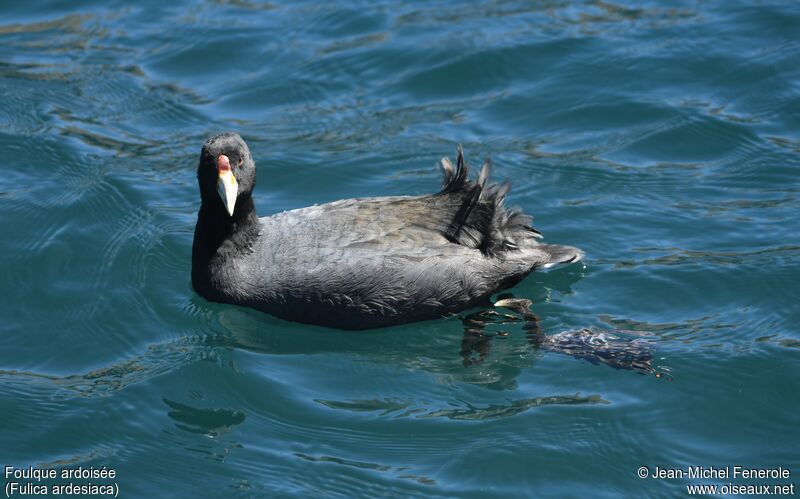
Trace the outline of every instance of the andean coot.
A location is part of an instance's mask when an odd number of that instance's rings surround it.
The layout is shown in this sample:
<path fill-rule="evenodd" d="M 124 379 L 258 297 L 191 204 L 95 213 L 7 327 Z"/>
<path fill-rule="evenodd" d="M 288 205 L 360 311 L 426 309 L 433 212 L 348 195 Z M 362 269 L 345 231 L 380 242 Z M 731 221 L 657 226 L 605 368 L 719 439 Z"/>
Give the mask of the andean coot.
<path fill-rule="evenodd" d="M 284 319 L 344 329 L 366 329 L 441 317 L 486 302 L 492 293 L 514 285 L 535 269 L 580 260 L 583 252 L 573 247 L 538 243 L 539 232 L 530 226 L 531 217 L 502 206 L 509 185 L 487 185 L 489 165 L 484 163 L 476 181 L 468 181 L 468 169 L 459 146 L 455 166 L 446 157 L 440 163 L 444 173 L 443 187 L 438 193 L 419 196 L 399 196 L 350 199 L 285 212 L 258 219 L 252 196 L 256 178 L 255 164 L 245 141 L 236 133 L 224 133 L 209 139 L 203 146 L 197 171 L 201 198 L 192 251 L 192 284 L 197 293 L 210 300 L 252 307 Z"/>

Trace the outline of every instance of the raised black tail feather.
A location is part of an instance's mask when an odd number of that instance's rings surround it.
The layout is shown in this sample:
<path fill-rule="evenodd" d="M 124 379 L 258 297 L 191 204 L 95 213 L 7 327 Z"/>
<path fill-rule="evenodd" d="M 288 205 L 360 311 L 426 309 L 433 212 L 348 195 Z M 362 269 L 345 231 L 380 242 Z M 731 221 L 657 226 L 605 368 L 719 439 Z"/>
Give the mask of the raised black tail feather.
<path fill-rule="evenodd" d="M 443 233 L 448 240 L 471 248 L 480 249 L 484 254 L 495 255 L 501 252 L 517 249 L 516 240 L 522 237 L 541 237 L 540 233 L 531 226 L 532 218 L 516 210 L 506 209 L 503 205 L 504 198 L 510 188 L 509 182 L 486 185 L 490 174 L 491 164 L 488 160 L 484 163 L 475 182 L 468 180 L 469 168 L 464 159 L 463 149 L 460 144 L 457 149 L 457 159 L 455 167 L 448 158 L 443 158 L 440 163 L 444 174 L 443 185 L 437 196 L 451 198 L 458 203 L 458 207 Z"/>

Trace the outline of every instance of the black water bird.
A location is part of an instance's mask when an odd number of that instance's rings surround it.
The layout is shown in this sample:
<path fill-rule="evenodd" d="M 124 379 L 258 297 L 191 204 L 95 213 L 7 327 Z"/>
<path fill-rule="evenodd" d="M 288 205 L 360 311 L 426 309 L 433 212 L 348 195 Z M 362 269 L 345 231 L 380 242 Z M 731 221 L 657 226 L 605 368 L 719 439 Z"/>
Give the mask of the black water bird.
<path fill-rule="evenodd" d="M 280 213 L 270 217 L 258 218 L 252 196 L 257 171 L 248 146 L 237 133 L 224 133 L 209 139 L 203 146 L 197 172 L 201 198 L 192 251 L 192 284 L 197 293 L 209 300 L 251 307 L 284 319 L 344 329 L 368 329 L 446 316 L 483 303 L 495 292 L 512 286 L 536 269 L 580 260 L 584 254 L 575 247 L 539 243 L 540 233 L 531 226 L 531 217 L 502 206 L 509 186 L 488 184 L 489 164 L 485 162 L 476 180 L 468 180 L 468 169 L 459 146 L 455 166 L 446 157 L 440 163 L 444 173 L 443 187 L 438 193 L 419 196 L 398 196 L 349 199 Z"/>

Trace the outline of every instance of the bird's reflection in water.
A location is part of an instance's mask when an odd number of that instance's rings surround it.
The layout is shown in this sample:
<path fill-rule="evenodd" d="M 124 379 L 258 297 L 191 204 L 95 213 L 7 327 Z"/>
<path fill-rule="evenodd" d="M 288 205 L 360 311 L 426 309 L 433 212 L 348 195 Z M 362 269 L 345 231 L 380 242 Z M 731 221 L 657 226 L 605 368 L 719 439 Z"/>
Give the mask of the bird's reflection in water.
<path fill-rule="evenodd" d="M 624 369 L 671 379 L 668 374 L 658 371 L 653 365 L 652 343 L 654 339 L 640 332 L 635 331 L 605 330 L 592 327 L 565 331 L 550 335 L 545 334 L 541 327 L 541 319 L 529 308 L 532 304 L 531 300 L 514 298 L 511 294 L 504 294 L 499 296 L 493 309 L 484 309 L 463 318 L 464 332 L 461 347 L 462 364 L 466 367 L 482 363 L 490 352 L 493 338 L 507 336 L 508 331 L 489 332 L 487 326 L 501 326 L 523 323 L 522 328 L 530 345 L 535 349 L 564 354 L 596 364 L 603 364 L 618 369 Z"/>

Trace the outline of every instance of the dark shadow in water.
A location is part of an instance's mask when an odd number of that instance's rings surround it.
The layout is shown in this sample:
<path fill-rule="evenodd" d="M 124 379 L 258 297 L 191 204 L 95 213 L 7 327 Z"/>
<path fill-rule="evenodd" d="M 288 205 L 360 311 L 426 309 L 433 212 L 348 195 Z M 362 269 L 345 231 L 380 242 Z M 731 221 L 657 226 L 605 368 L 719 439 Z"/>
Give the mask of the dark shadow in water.
<path fill-rule="evenodd" d="M 371 412 L 383 416 L 390 416 L 396 418 L 410 417 L 421 418 L 445 418 L 455 420 L 486 420 L 513 416 L 540 407 L 564 405 L 602 405 L 611 403 L 596 394 L 585 396 L 577 393 L 568 395 L 553 395 L 507 400 L 503 403 L 478 406 L 464 401 L 452 402 L 445 407 L 435 406 L 433 407 L 415 400 L 401 400 L 388 398 L 367 400 L 352 400 L 342 401 L 322 399 L 314 400 L 330 409 L 342 410 L 359 413 Z"/>
<path fill-rule="evenodd" d="M 186 431 L 205 435 L 215 437 L 227 431 L 232 427 L 240 424 L 245 420 L 245 415 L 242 411 L 227 409 L 206 409 L 196 408 L 163 398 L 164 403 L 172 409 L 168 413 L 169 417 L 174 420 L 177 427 Z"/>
<path fill-rule="evenodd" d="M 436 418 L 443 417 L 454 420 L 471 420 L 475 421 L 508 417 L 516 415 L 538 407 L 561 405 L 586 405 L 609 404 L 610 402 L 597 395 L 582 396 L 578 394 L 573 395 L 560 395 L 536 397 L 525 399 L 513 400 L 506 404 L 495 404 L 484 407 L 476 407 L 468 404 L 465 408 L 451 409 L 441 409 L 417 416 L 421 418 Z"/>
<path fill-rule="evenodd" d="M 501 294 L 495 304 L 495 308 L 507 309 L 515 313 L 511 314 L 493 309 L 484 309 L 468 315 L 462 319 L 464 326 L 464 334 L 461 346 L 462 363 L 466 367 L 483 363 L 491 351 L 492 339 L 497 336 L 508 336 L 507 330 L 489 334 L 486 327 L 497 325 L 502 326 L 523 323 L 522 327 L 528 342 L 534 349 L 564 354 L 596 364 L 603 364 L 618 369 L 632 370 L 644 374 L 653 374 L 661 378 L 665 373 L 657 372 L 653 364 L 652 346 L 654 339 L 637 331 L 607 330 L 592 327 L 564 331 L 548 336 L 542 331 L 540 318 L 529 308 L 532 304 L 531 300 L 514 298 L 512 294 Z"/>

